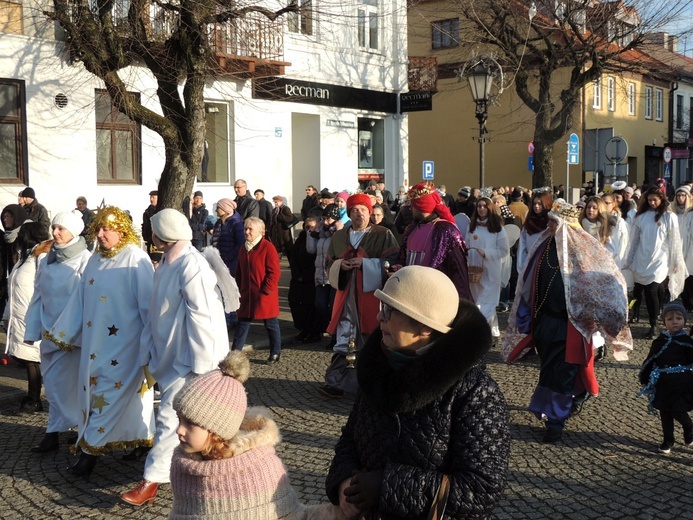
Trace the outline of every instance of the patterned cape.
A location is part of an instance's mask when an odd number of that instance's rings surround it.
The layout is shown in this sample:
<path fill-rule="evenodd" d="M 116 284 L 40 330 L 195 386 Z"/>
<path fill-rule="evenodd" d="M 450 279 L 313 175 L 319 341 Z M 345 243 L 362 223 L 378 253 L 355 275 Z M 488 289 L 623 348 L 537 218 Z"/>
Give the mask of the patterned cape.
<path fill-rule="evenodd" d="M 629 351 L 633 348 L 631 332 L 627 324 L 628 312 L 627 283 L 609 251 L 579 226 L 571 225 L 553 213 L 549 213 L 550 218 L 557 220 L 559 224 L 555 237 L 561 274 L 565 288 L 566 306 L 570 322 L 589 344 L 594 333 L 600 332 L 612 341 L 614 359 L 621 361 L 627 360 Z M 531 317 L 533 313 L 533 289 L 535 268 L 550 238 L 549 230 L 544 230 L 541 237 L 531 251 L 524 271 L 518 279 L 516 293 L 502 347 L 502 355 L 505 361 L 512 363 L 528 352 L 534 346 L 530 338 L 526 338 L 531 331 Z"/>

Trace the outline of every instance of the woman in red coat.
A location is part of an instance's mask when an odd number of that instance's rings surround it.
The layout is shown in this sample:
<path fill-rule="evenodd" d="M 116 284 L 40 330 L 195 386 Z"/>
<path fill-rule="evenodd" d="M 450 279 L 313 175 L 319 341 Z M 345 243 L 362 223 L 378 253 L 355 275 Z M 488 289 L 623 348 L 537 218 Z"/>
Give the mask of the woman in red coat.
<path fill-rule="evenodd" d="M 263 221 L 256 217 L 248 217 L 243 224 L 246 241 L 239 254 L 235 276 L 240 292 L 240 307 L 237 312 L 238 320 L 235 330 L 232 349 L 242 351 L 252 320 L 263 320 L 270 339 L 270 353 L 267 363 L 272 364 L 279 362 L 281 349 L 281 338 L 278 320 L 279 310 L 279 290 L 280 266 L 278 254 L 273 244 L 268 240 L 263 238 L 265 234 L 265 226 Z"/>

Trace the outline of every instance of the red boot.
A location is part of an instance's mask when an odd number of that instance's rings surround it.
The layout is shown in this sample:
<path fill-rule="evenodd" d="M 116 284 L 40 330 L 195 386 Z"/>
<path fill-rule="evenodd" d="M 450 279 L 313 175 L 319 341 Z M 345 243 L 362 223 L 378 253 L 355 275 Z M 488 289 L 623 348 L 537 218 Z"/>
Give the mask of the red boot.
<path fill-rule="evenodd" d="M 147 480 L 143 480 L 131 491 L 120 496 L 122 500 L 128 503 L 136 506 L 140 506 L 146 503 L 150 505 L 153 503 L 158 491 L 158 484 Z"/>

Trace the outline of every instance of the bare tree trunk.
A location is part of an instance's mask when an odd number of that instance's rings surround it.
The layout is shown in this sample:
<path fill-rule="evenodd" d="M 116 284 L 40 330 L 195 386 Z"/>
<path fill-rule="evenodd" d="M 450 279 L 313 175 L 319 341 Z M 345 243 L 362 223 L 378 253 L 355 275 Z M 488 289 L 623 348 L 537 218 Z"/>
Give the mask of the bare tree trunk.
<path fill-rule="evenodd" d="M 552 175 L 554 142 L 549 142 L 543 139 L 540 131 L 536 131 L 534 139 L 534 171 L 532 177 L 532 187 L 537 188 L 547 186 L 551 187 L 553 184 Z"/>

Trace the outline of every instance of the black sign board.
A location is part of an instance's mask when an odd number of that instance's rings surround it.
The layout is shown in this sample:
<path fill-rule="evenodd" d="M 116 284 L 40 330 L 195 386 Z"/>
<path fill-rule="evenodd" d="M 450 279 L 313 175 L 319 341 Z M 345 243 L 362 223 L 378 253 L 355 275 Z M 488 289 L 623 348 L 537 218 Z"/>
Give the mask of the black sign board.
<path fill-rule="evenodd" d="M 400 113 L 416 111 L 428 111 L 432 110 L 432 102 L 433 92 L 429 91 L 412 91 L 400 94 Z"/>
<path fill-rule="evenodd" d="M 396 113 L 396 94 L 327 84 L 303 81 L 280 77 L 254 78 L 252 98 L 257 99 L 278 100 L 319 105 L 392 113 Z"/>

